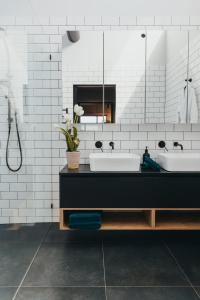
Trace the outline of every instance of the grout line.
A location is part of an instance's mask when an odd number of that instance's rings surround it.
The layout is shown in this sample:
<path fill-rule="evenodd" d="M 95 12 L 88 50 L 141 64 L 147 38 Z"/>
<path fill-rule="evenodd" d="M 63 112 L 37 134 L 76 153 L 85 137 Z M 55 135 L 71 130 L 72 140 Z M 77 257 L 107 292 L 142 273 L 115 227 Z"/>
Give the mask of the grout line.
<path fill-rule="evenodd" d="M 45 241 L 42 243 L 47 244 L 59 244 L 57 245 L 62 244 L 60 245 L 67 244 L 65 245 L 74 244 L 82 244 L 83 242 L 83 241 L 62 241 L 64 242 L 56 241 Z M 84 241 L 84 246 L 92 245 L 95 246 L 100 246 L 100 242 L 97 241 L 97 242 L 90 241 L 86 242 L 88 241 Z"/>
<path fill-rule="evenodd" d="M 40 286 L 34 285 L 35 286 L 27 285 L 23 285 L 23 288 L 105 288 L 105 286 L 103 285 L 92 286 L 88 285 L 89 286 L 85 285 L 68 285 L 70 286 L 66 285 L 65 287 L 65 285 L 61 286 L 63 285 L 58 286 L 60 285 L 53 285 L 47 286 L 49 285 L 44 286 Z"/>
<path fill-rule="evenodd" d="M 118 285 L 115 286 L 111 285 L 106 285 L 106 288 L 141 288 L 191 288 L 191 286 L 189 285 L 182 285 L 184 286 L 177 285 L 173 286 L 167 285 L 160 285 L 156 286 L 152 285 L 138 285 L 134 286 L 130 285 L 131 286 L 121 285 L 122 286 Z M 37 285 L 31 286 L 27 285 L 23 285 L 23 288 L 105 288 L 105 285 L 101 286 L 89 286 L 83 285 L 85 286 L 80 285 L 80 286 L 75 285 L 63 286 L 54 285 L 48 286 L 35 286 Z"/>
<path fill-rule="evenodd" d="M 104 282 L 105 294 L 105 300 L 107 300 L 107 296 L 106 285 L 106 278 L 105 263 L 105 257 L 104 252 L 103 239 L 102 242 L 102 251 L 103 265 L 104 278 Z"/>
<path fill-rule="evenodd" d="M 152 285 L 139 285 L 131 286 L 133 285 L 128 286 L 124 285 L 120 286 L 121 285 L 114 286 L 110 285 L 106 287 L 109 288 L 123 288 L 121 287 L 126 288 L 191 288 L 191 286 L 190 285 L 182 286 L 177 285 L 173 286 L 167 285 L 168 286 L 164 285 L 160 285 L 156 286 Z"/>
<path fill-rule="evenodd" d="M 172 257 L 176 264 L 179 269 L 184 276 L 186 280 L 189 284 L 190 286 L 193 290 L 199 299 L 200 299 L 200 296 L 198 292 L 194 286 L 193 285 L 189 278 L 182 267 L 179 263 L 177 259 L 168 245 L 163 241 L 164 246 L 165 246 L 169 253 L 171 257 Z"/>
<path fill-rule="evenodd" d="M 23 277 L 22 278 L 22 279 L 16 291 L 15 292 L 14 296 L 13 296 L 12 300 L 15 300 L 19 292 L 20 288 L 21 288 L 24 281 L 34 261 L 42 245 L 46 238 L 48 233 L 49 233 L 51 226 L 50 224 L 49 227 L 46 233 L 40 243 L 30 263 Z"/>
<path fill-rule="evenodd" d="M 2 285 L 1 287 L 0 285 L 0 289 L 3 288 L 17 288 L 19 286 L 6 285 Z"/>

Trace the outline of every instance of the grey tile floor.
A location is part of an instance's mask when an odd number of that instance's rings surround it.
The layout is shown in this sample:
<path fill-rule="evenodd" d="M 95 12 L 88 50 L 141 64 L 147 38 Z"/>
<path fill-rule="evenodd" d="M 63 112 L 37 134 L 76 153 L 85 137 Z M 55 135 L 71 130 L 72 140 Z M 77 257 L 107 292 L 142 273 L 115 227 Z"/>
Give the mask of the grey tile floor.
<path fill-rule="evenodd" d="M 104 232 L 80 231 L 72 232 L 58 231 L 58 224 L 29 224 L 27 225 L 0 225 L 0 300 L 134 300 L 195 300 L 200 299 L 200 233 L 196 232 Z"/>

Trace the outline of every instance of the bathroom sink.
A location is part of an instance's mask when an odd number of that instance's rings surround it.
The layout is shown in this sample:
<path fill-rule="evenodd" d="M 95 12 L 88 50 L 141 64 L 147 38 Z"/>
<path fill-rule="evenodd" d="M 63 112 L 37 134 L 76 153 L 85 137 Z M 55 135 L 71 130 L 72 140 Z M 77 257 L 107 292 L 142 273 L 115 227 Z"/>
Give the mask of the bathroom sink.
<path fill-rule="evenodd" d="M 140 156 L 135 154 L 127 153 L 91 153 L 89 157 L 90 161 L 90 167 L 91 171 L 139 171 L 140 167 Z"/>
<path fill-rule="evenodd" d="M 168 171 L 200 171 L 200 153 L 160 153 L 158 156 L 158 162 L 162 168 Z"/>

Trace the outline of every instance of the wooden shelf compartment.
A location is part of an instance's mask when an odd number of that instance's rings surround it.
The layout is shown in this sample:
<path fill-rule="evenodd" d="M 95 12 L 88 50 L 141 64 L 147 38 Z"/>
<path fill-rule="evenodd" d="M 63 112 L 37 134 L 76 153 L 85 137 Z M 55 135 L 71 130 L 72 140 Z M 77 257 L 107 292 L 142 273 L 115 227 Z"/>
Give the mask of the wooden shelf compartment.
<path fill-rule="evenodd" d="M 102 212 L 102 225 L 100 229 L 101 230 L 150 230 L 154 228 L 155 224 L 155 215 L 154 210 L 132 210 L 128 209 L 126 210 L 122 209 L 124 210 L 117 209 L 119 210 L 101 210 Z M 69 228 L 68 221 L 68 216 L 70 212 L 68 209 L 60 209 L 60 229 L 63 230 L 72 230 Z M 71 212 L 73 211 L 72 209 Z"/>
<path fill-rule="evenodd" d="M 155 229 L 160 230 L 200 230 L 200 209 L 188 209 L 190 210 L 184 209 L 173 209 L 167 210 L 156 210 L 155 219 L 156 220 L 155 225 Z"/>
<path fill-rule="evenodd" d="M 101 230 L 148 230 L 152 229 L 151 224 L 152 224 L 151 217 L 151 211 L 142 211 L 139 210 L 135 211 L 121 211 L 115 212 L 117 211 L 107 212 L 103 212 L 103 220 L 101 228 Z"/>

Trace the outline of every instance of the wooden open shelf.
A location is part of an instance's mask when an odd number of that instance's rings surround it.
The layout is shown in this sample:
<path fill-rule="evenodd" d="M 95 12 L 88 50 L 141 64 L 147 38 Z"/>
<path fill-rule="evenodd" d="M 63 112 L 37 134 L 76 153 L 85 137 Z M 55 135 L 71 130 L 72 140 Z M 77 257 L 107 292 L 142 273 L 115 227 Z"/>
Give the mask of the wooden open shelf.
<path fill-rule="evenodd" d="M 165 229 L 170 230 L 199 230 L 200 228 L 200 211 L 196 210 L 173 210 L 167 211 L 159 210 L 161 211 L 156 211 L 156 229 L 165 230 Z"/>
<path fill-rule="evenodd" d="M 114 211 L 110 212 L 103 212 L 103 216 L 102 220 L 103 220 L 101 228 L 103 230 L 146 230 L 151 229 L 151 222 L 150 211 L 143 211 L 123 212 L 117 212 Z"/>
<path fill-rule="evenodd" d="M 71 230 L 68 225 L 68 216 L 70 212 L 77 211 L 102 211 L 102 225 L 100 230 L 200 230 L 200 208 L 196 209 L 174 209 L 168 208 L 164 209 L 159 208 L 149 209 L 116 209 L 92 208 L 88 209 L 82 208 L 78 209 L 66 208 L 60 208 L 60 230 Z"/>

